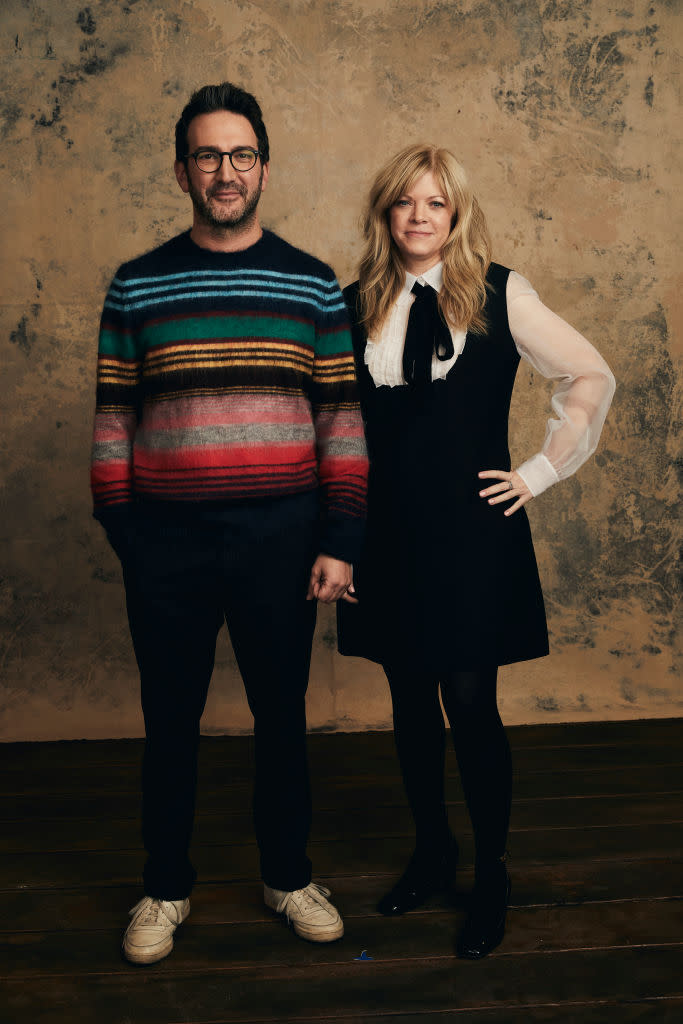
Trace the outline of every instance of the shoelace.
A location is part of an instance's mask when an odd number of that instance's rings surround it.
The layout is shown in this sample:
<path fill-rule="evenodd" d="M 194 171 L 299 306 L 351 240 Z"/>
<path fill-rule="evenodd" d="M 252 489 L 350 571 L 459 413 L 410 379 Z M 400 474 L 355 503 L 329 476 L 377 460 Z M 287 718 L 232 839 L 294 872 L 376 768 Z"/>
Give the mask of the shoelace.
<path fill-rule="evenodd" d="M 146 897 L 133 907 L 129 914 L 135 918 L 135 923 L 141 925 L 158 925 L 159 918 L 162 914 L 169 924 L 174 923 L 165 912 L 162 905 L 162 901 L 154 899 L 150 897 Z"/>
<path fill-rule="evenodd" d="M 295 900 L 293 900 L 293 894 L 290 895 L 283 910 L 289 920 L 289 906 L 290 902 L 296 902 L 300 908 L 306 911 L 314 910 L 321 905 L 325 899 L 331 895 L 331 890 L 316 883 L 309 883 L 309 885 L 298 892 Z"/>

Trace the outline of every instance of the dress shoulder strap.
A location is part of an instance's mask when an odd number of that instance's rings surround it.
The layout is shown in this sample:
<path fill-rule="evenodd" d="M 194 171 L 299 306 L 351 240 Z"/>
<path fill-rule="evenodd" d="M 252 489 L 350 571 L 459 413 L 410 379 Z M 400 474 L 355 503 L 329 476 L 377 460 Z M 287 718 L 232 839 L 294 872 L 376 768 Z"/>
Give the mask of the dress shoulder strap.
<path fill-rule="evenodd" d="M 510 273 L 510 269 L 502 265 L 492 262 L 489 266 L 486 277 L 487 285 L 490 285 L 497 294 L 505 295 L 505 291 L 507 284 L 507 280 Z"/>

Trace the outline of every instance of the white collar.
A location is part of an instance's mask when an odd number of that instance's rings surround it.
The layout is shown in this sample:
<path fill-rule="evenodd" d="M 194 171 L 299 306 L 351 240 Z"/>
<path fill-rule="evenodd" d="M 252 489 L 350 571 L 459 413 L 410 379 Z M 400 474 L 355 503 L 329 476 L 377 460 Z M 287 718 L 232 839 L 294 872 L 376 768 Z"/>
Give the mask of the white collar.
<path fill-rule="evenodd" d="M 404 284 L 402 292 L 406 295 L 411 293 L 414 284 L 417 280 L 422 284 L 429 284 L 437 293 L 441 290 L 443 279 L 443 264 L 441 261 L 428 270 L 423 274 L 416 276 L 406 271 Z"/>

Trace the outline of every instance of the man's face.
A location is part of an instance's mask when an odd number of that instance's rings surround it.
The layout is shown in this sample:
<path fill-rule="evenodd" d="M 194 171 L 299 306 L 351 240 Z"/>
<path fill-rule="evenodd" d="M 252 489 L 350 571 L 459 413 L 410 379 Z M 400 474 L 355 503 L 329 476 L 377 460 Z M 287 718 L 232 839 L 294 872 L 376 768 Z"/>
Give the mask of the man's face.
<path fill-rule="evenodd" d="M 267 183 L 269 167 L 262 164 L 260 156 L 250 171 L 238 171 L 233 168 L 228 157 L 224 155 L 222 164 L 218 171 L 211 173 L 201 172 L 191 157 L 184 163 L 176 161 L 175 171 L 178 182 L 183 191 L 189 194 L 192 200 L 196 218 L 209 227 L 235 227 L 246 226 L 255 219 L 255 211 L 261 194 Z M 195 117 L 188 126 L 188 154 L 204 148 L 227 152 L 246 146 L 258 150 L 258 141 L 249 120 L 243 116 L 226 111 L 217 111 Z"/>

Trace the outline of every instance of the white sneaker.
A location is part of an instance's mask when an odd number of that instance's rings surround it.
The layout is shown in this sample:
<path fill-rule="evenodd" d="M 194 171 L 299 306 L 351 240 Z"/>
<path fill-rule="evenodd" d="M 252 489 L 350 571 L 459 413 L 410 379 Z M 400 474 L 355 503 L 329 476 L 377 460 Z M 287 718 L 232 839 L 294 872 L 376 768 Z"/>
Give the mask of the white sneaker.
<path fill-rule="evenodd" d="M 314 942 L 327 942 L 336 940 L 344 934 L 344 926 L 339 912 L 327 899 L 332 892 L 324 886 L 312 882 L 304 888 L 293 891 L 282 891 L 271 888 L 264 884 L 264 900 L 267 906 L 276 912 L 284 914 L 296 933 L 301 937 Z"/>
<path fill-rule="evenodd" d="M 188 917 L 190 910 L 190 899 L 171 901 L 156 899 L 145 896 L 128 912 L 132 919 L 124 934 L 123 943 L 124 954 L 129 961 L 143 964 L 152 963 L 162 959 L 170 953 L 173 947 L 173 935 L 177 927 Z"/>

